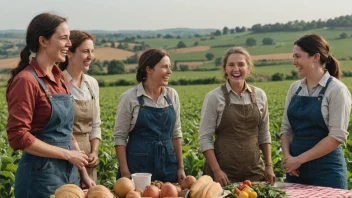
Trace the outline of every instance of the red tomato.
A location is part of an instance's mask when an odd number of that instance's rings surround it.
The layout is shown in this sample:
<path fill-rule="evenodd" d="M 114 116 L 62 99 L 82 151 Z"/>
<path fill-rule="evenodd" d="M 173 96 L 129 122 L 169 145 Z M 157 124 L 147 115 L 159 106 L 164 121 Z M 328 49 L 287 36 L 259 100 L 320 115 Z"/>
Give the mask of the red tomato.
<path fill-rule="evenodd" d="M 250 180 L 246 180 L 242 183 L 247 185 L 249 186 L 253 186 L 251 184 L 251 181 Z"/>
<path fill-rule="evenodd" d="M 239 187 L 239 190 L 242 191 L 246 186 L 243 182 Z"/>
<path fill-rule="evenodd" d="M 235 194 L 239 195 L 239 194 L 241 191 L 237 188 L 234 189 Z"/>

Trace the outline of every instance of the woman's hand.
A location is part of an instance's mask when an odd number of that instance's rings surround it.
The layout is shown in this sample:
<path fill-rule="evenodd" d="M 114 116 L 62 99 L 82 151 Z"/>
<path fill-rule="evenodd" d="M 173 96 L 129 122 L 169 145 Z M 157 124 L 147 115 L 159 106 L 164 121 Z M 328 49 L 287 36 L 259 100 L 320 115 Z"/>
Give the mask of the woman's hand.
<path fill-rule="evenodd" d="M 299 170 L 298 169 L 291 172 L 287 173 L 291 176 L 294 176 L 299 177 Z"/>
<path fill-rule="evenodd" d="M 89 174 L 83 174 L 81 180 L 85 185 L 85 186 L 89 188 L 96 185 L 96 183 L 87 175 Z"/>
<path fill-rule="evenodd" d="M 125 177 L 131 179 L 131 174 L 129 170 L 124 170 L 126 171 L 120 170 L 121 174 L 121 177 Z"/>
<path fill-rule="evenodd" d="M 92 168 L 98 167 L 97 166 L 99 162 L 98 153 L 98 152 L 93 152 L 88 155 L 88 159 L 89 163 L 88 163 L 87 167 Z"/>
<path fill-rule="evenodd" d="M 265 166 L 265 178 L 268 184 L 269 183 L 270 185 L 274 185 L 276 177 L 274 173 L 273 168 L 272 166 Z"/>
<path fill-rule="evenodd" d="M 184 168 L 178 168 L 177 175 L 179 185 L 180 183 L 181 185 L 181 183 L 186 176 L 184 170 Z"/>
<path fill-rule="evenodd" d="M 301 165 L 301 163 L 298 157 L 291 157 L 293 156 L 289 157 L 285 159 L 284 159 L 283 163 L 285 171 L 285 172 L 289 173 L 294 171 L 298 169 Z"/>
<path fill-rule="evenodd" d="M 83 152 L 75 150 L 70 150 L 72 151 L 69 151 L 68 159 L 67 159 L 70 163 L 74 165 L 80 169 L 85 166 L 88 165 L 88 156 Z"/>
<path fill-rule="evenodd" d="M 220 183 L 223 186 L 229 185 L 230 183 L 230 182 L 226 174 L 227 173 L 224 173 L 220 168 L 214 171 L 214 177 L 215 181 Z"/>

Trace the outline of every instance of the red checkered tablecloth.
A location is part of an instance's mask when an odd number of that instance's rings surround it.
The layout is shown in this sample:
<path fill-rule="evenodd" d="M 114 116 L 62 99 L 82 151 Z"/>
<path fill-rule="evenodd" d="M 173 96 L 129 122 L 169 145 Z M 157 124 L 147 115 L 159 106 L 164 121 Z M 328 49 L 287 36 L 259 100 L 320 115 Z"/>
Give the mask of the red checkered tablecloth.
<path fill-rule="evenodd" d="M 287 194 L 288 198 L 352 198 L 352 190 L 345 190 L 333 188 L 317 186 L 306 185 L 300 184 L 291 184 L 286 187 L 282 188 Z"/>

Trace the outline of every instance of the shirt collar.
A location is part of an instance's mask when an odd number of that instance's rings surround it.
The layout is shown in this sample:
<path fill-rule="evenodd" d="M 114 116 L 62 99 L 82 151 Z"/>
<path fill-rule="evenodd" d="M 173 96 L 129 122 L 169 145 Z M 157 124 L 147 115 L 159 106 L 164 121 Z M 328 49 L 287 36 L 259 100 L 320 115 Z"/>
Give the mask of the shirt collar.
<path fill-rule="evenodd" d="M 31 65 L 33 69 L 36 73 L 38 77 L 43 77 L 47 76 L 47 75 L 43 69 L 39 65 L 35 58 L 32 58 L 31 62 L 30 60 L 30 65 Z M 60 76 L 58 77 L 63 78 L 63 72 L 59 69 L 57 65 L 54 65 L 52 69 L 52 72 L 54 76 Z"/>
<path fill-rule="evenodd" d="M 323 76 L 318 83 L 320 86 L 325 87 L 327 82 L 331 75 L 330 75 L 328 71 L 326 71 Z M 307 79 L 305 78 L 301 80 L 301 85 L 307 86 Z"/>
<path fill-rule="evenodd" d="M 141 96 L 142 95 L 147 96 L 147 95 L 143 86 L 143 83 L 142 82 L 138 84 L 137 87 L 137 97 Z M 166 96 L 167 92 L 166 94 L 166 88 L 164 87 L 162 87 L 162 90 L 161 95 Z"/>
<path fill-rule="evenodd" d="M 66 76 L 69 82 L 74 79 L 72 77 L 67 70 L 66 68 L 63 72 Z M 83 73 L 82 75 L 82 81 L 84 81 L 88 82 L 87 79 Z"/>
<path fill-rule="evenodd" d="M 235 93 L 232 89 L 230 84 L 227 79 L 226 81 L 225 85 L 226 83 L 226 88 L 228 92 L 229 92 L 233 91 L 231 92 Z M 245 86 L 244 84 L 245 87 L 243 91 L 243 92 L 246 91 L 250 92 L 251 94 L 252 90 L 251 88 L 245 81 Z"/>

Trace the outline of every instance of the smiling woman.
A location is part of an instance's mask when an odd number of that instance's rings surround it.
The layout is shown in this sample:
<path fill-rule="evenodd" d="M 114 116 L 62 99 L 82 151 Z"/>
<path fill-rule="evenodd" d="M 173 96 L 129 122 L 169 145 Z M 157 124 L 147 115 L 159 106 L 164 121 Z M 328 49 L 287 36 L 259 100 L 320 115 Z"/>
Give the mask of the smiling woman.
<path fill-rule="evenodd" d="M 71 43 L 69 39 L 70 33 L 66 19 L 56 15 L 47 13 L 42 13 L 33 18 L 28 27 L 26 37 L 26 45 L 22 52 L 18 66 L 11 71 L 11 77 L 8 83 L 6 97 L 8 105 L 8 115 L 7 132 L 10 146 L 16 150 L 24 150 L 16 172 L 15 181 L 15 197 L 29 197 L 27 196 L 42 198 L 48 197 L 53 194 L 58 187 L 68 183 L 79 185 L 77 166 L 80 168 L 81 176 L 88 186 L 93 186 L 95 182 L 91 182 L 83 165 L 88 164 L 86 155 L 78 151 L 78 145 L 72 134 L 73 110 L 73 104 L 67 89 L 67 79 L 55 63 L 64 61 Z"/>
<path fill-rule="evenodd" d="M 181 140 L 182 136 L 180 118 L 180 104 L 177 92 L 172 88 L 166 87 L 171 73 L 171 67 L 169 54 L 163 50 L 155 49 L 149 49 L 142 54 L 139 60 L 137 73 L 136 77 L 139 85 L 127 91 L 121 95 L 119 105 L 117 111 L 114 131 L 115 141 L 115 148 L 119 164 L 117 178 L 124 177 L 130 178 L 133 173 L 143 172 L 152 173 L 152 180 L 157 180 L 165 182 L 181 182 L 185 176 L 182 157 Z"/>
<path fill-rule="evenodd" d="M 267 100 L 265 92 L 261 89 L 247 84 L 246 79 L 253 65 L 249 54 L 245 49 L 236 47 L 228 50 L 223 59 L 224 75 L 226 79 L 226 83 L 208 93 L 204 101 L 202 109 L 198 140 L 200 145 L 200 149 L 203 153 L 206 159 L 206 163 L 204 167 L 204 173 L 211 176 L 223 186 L 227 185 L 231 182 L 238 182 L 246 180 L 259 181 L 266 180 L 269 184 L 274 184 L 275 180 L 275 176 L 273 172 L 271 157 L 271 139 L 269 131 L 269 120 Z M 265 166 L 259 154 L 259 148 L 263 153 L 265 162 Z M 213 136 L 216 136 L 215 143 L 212 142 Z"/>

